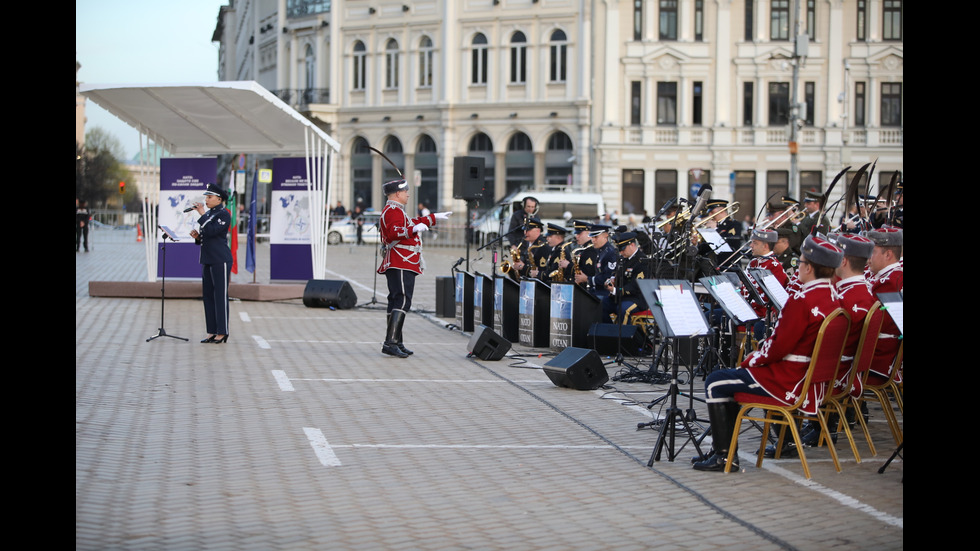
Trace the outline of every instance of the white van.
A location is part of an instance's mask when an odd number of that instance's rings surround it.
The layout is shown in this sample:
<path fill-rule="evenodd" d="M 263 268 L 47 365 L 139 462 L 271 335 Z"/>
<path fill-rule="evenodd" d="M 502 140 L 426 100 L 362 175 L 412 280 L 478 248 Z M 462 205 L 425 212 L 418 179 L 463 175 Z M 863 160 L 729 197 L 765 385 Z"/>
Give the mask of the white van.
<path fill-rule="evenodd" d="M 538 199 L 539 205 L 537 216 L 546 224 L 550 223 L 571 228 L 574 220 L 597 222 L 606 211 L 601 194 L 567 192 L 533 191 L 523 191 L 511 195 L 497 203 L 484 215 L 471 223 L 475 243 L 484 244 L 507 232 L 510 219 L 514 211 L 521 208 L 523 199 L 530 196 Z"/>

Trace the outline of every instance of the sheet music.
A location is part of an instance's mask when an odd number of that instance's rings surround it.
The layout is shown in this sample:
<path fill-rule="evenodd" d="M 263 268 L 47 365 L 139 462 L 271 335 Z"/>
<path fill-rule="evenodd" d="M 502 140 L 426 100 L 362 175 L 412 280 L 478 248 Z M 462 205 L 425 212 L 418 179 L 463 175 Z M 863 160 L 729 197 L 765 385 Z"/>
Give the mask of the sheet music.
<path fill-rule="evenodd" d="M 739 292 L 728 279 L 725 279 L 712 287 L 717 297 L 734 315 L 737 321 L 741 323 L 750 320 L 758 319 L 755 313 Z"/>
<path fill-rule="evenodd" d="M 768 294 L 778 305 L 780 309 L 782 309 L 789 297 L 782 285 L 771 273 L 766 270 L 767 275 L 763 276 L 763 282 L 765 289 Z"/>
<path fill-rule="evenodd" d="M 708 329 L 701 311 L 701 307 L 696 298 L 694 293 L 690 291 L 683 291 L 681 287 L 671 286 L 661 286 L 657 292 L 657 297 L 663 308 L 668 324 L 675 335 L 692 336 L 706 334 Z"/>
<path fill-rule="evenodd" d="M 701 228 L 698 231 L 702 238 L 709 243 L 712 251 L 718 253 L 733 252 L 727 241 L 713 228 Z"/>
<path fill-rule="evenodd" d="M 889 302 L 884 302 L 885 310 L 896 324 L 902 335 L 904 335 L 903 322 L 903 308 L 904 302 L 900 300 L 899 301 Z"/>

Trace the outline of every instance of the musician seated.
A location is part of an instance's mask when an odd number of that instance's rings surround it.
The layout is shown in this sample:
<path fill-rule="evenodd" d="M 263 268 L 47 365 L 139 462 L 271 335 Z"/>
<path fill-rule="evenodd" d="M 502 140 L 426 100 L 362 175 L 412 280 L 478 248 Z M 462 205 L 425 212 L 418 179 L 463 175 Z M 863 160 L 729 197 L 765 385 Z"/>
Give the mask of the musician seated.
<path fill-rule="evenodd" d="M 649 308 L 638 285 L 638 281 L 646 278 L 647 258 L 640 249 L 637 240 L 637 234 L 633 232 L 620 232 L 614 238 L 614 243 L 619 252 L 621 265 L 617 268 L 615 276 L 606 284 L 607 296 L 602 299 L 602 319 L 612 321 L 612 315 L 616 315 L 616 322 L 625 324 L 631 323 L 630 317 L 633 313 L 648 310 Z"/>
<path fill-rule="evenodd" d="M 744 359 L 739 368 L 715 370 L 705 379 L 705 390 L 714 449 L 707 459 L 694 464 L 695 470 L 724 472 L 726 462 L 740 406 L 734 399 L 735 393 L 748 393 L 767 397 L 790 406 L 798 400 L 795 392 L 803 383 L 821 326 L 826 317 L 839 307 L 840 303 L 831 281 L 835 269 L 841 262 L 844 252 L 828 241 L 808 236 L 801 248 L 803 254 L 800 261 L 799 277 L 802 284 L 801 291 L 790 297 L 781 311 L 774 331 L 758 351 L 753 352 Z M 826 383 L 812 385 L 806 400 L 800 410 L 807 414 L 815 414 L 826 391 Z M 734 470 L 738 463 L 737 455 L 732 465 Z"/>
<path fill-rule="evenodd" d="M 548 232 L 545 238 L 548 247 L 550 251 L 545 268 L 541 271 L 539 279 L 546 283 L 561 282 L 570 282 L 573 278 L 573 267 L 571 263 L 572 242 L 564 242 L 567 231 L 564 227 L 549 223 L 547 226 Z"/>
<path fill-rule="evenodd" d="M 618 262 L 619 256 L 615 247 L 610 241 L 610 234 L 611 226 L 596 224 L 590 226 L 590 234 L 593 245 L 592 249 L 593 253 L 589 260 L 595 258 L 595 266 L 590 276 L 586 270 L 586 265 L 580 258 L 580 263 L 583 267 L 583 272 L 575 275 L 575 282 L 584 286 L 600 300 L 609 294 L 606 287 L 606 282 L 613 277 Z"/>

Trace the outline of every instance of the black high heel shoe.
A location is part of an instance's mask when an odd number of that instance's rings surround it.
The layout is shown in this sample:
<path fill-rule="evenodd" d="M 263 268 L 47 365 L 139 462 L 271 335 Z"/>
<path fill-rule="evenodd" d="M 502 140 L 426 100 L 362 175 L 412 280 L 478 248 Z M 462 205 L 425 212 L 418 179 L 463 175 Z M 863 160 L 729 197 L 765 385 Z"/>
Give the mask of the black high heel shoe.
<path fill-rule="evenodd" d="M 202 343 L 211 343 L 215 342 L 215 335 L 209 335 L 207 338 L 200 341 Z"/>
<path fill-rule="evenodd" d="M 227 342 L 229 334 L 228 336 L 227 334 L 219 338 L 215 337 L 211 342 L 217 344 L 219 344 Z"/>

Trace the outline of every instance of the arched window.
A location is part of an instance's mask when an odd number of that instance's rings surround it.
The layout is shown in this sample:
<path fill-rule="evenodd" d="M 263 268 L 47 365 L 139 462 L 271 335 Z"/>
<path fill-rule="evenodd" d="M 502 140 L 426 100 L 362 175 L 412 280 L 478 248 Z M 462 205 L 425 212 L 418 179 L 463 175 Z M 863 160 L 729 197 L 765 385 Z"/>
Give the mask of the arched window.
<path fill-rule="evenodd" d="M 424 88 L 431 88 L 433 84 L 433 45 L 431 40 L 428 36 L 423 36 L 419 45 L 419 87 Z"/>
<path fill-rule="evenodd" d="M 420 185 L 414 192 L 417 202 L 425 204 L 431 211 L 439 206 L 438 187 L 438 158 L 436 142 L 428 135 L 424 134 L 418 139 L 414 163 L 421 176 Z"/>
<path fill-rule="evenodd" d="M 550 69 L 549 76 L 551 82 L 565 82 L 567 71 L 567 38 L 565 32 L 559 29 L 553 32 L 550 39 Z"/>
<path fill-rule="evenodd" d="M 396 136 L 390 136 L 385 140 L 383 150 L 385 154 L 398 168 L 397 170 L 388 163 L 384 161 L 382 175 L 385 182 L 400 178 L 398 171 L 404 169 L 404 156 L 402 143 Z"/>
<path fill-rule="evenodd" d="M 362 204 L 362 208 L 366 208 L 372 204 L 372 153 L 366 139 L 362 137 L 357 137 L 354 141 L 351 154 L 351 183 L 354 194 L 354 204 Z"/>
<path fill-rule="evenodd" d="M 506 194 L 525 189 L 534 189 L 534 157 L 532 143 L 529 137 L 522 132 L 516 132 L 508 142 L 505 160 L 506 172 Z"/>
<path fill-rule="evenodd" d="M 353 44 L 352 74 L 353 78 L 352 85 L 353 90 L 366 90 L 366 61 L 367 57 L 365 44 L 358 40 Z"/>
<path fill-rule="evenodd" d="M 471 83 L 477 85 L 487 85 L 488 46 L 487 37 L 481 33 L 477 33 L 474 37 L 472 41 L 471 78 Z"/>
<path fill-rule="evenodd" d="M 313 95 L 313 91 L 315 87 L 315 57 L 313 48 L 311 45 L 307 45 L 305 49 L 305 57 L 304 61 L 305 73 L 305 103 L 310 103 L 314 101 Z"/>
<path fill-rule="evenodd" d="M 479 207 L 484 210 L 493 206 L 496 202 L 494 185 L 495 179 L 495 157 L 493 153 L 493 146 L 492 141 L 489 136 L 482 132 L 476 134 L 470 139 L 468 147 L 468 156 L 481 157 L 484 159 L 484 193 Z"/>
<path fill-rule="evenodd" d="M 386 46 L 385 56 L 386 62 L 386 67 L 385 86 L 389 89 L 393 89 L 398 87 L 399 59 L 398 42 L 393 39 L 388 39 Z"/>
<path fill-rule="evenodd" d="M 562 190 L 572 185 L 571 179 L 573 164 L 573 146 L 570 137 L 562 131 L 556 131 L 548 139 L 545 157 L 545 183 L 546 189 L 553 189 Z"/>
<path fill-rule="evenodd" d="M 510 65 L 510 82 L 516 84 L 521 84 L 526 82 L 526 59 L 527 55 L 526 48 L 526 38 L 523 32 L 517 31 L 511 36 Z"/>

